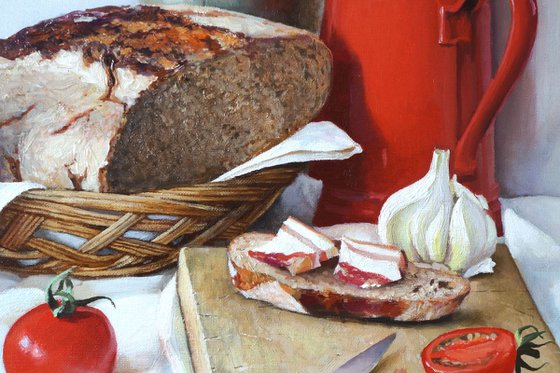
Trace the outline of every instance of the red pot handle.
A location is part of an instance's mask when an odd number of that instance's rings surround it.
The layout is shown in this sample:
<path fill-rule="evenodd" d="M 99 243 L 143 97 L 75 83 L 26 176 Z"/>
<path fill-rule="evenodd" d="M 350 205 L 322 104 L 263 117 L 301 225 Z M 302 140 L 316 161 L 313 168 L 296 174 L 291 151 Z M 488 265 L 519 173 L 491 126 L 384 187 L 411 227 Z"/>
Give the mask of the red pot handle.
<path fill-rule="evenodd" d="M 538 18 L 537 0 L 510 0 L 512 16 L 509 38 L 502 61 L 495 76 L 481 100 L 469 124 L 459 140 L 455 152 L 454 170 L 462 179 L 474 176 L 476 169 L 476 153 L 481 140 L 514 84 L 523 71 L 531 52 L 536 37 Z M 447 45 L 470 41 L 470 23 L 464 10 L 475 11 L 484 1 L 479 1 L 473 6 L 473 1 L 463 0 L 458 1 L 440 0 L 440 44 Z M 451 23 L 449 19 L 454 19 Z"/>

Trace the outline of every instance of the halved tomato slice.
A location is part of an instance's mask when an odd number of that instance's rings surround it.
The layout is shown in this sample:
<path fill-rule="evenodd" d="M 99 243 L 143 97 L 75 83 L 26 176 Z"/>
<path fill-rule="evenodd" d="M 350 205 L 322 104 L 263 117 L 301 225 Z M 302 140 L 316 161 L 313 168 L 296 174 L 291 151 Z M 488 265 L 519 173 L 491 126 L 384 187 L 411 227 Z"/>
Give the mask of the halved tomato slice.
<path fill-rule="evenodd" d="M 441 335 L 430 343 L 422 352 L 422 361 L 426 372 L 431 373 L 463 372 L 468 373 L 514 373 L 517 353 L 516 340 L 514 334 L 506 330 L 498 328 L 472 328 L 470 329 L 460 329 Z"/>
<path fill-rule="evenodd" d="M 487 327 L 479 328 L 460 329 L 441 335 L 431 342 L 422 352 L 422 360 L 426 373 L 446 373 L 450 372 L 473 373 L 504 373 L 521 372 L 522 368 L 532 371 L 536 371 L 542 368 L 546 363 L 534 368 L 522 359 L 526 355 L 536 359 L 540 358 L 539 348 L 552 342 L 536 343 L 537 340 L 541 340 L 546 332 L 538 330 L 535 326 L 529 325 L 521 328 L 514 334 L 504 329 Z"/>

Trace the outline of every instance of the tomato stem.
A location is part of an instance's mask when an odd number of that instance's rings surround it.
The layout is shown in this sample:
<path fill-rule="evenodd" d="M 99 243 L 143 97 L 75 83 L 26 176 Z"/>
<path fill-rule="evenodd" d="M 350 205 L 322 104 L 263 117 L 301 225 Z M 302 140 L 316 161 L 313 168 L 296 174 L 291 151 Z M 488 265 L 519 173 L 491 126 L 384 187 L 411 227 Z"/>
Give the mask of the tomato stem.
<path fill-rule="evenodd" d="M 97 296 L 80 300 L 76 299 L 73 294 L 73 283 L 69 277 L 73 269 L 69 269 L 54 277 L 49 284 L 46 290 L 46 301 L 55 317 L 59 318 L 72 316 L 78 306 L 86 306 L 93 302 L 103 299 L 109 300 L 115 309 L 116 307 L 112 299 L 104 296 Z M 57 290 L 53 292 L 53 286 L 58 282 Z"/>
<path fill-rule="evenodd" d="M 522 369 L 526 369 L 530 371 L 536 371 L 548 364 L 545 363 L 538 367 L 533 367 L 523 360 L 523 357 L 527 355 L 536 359 L 540 358 L 540 352 L 538 348 L 554 342 L 549 340 L 539 344 L 534 342 L 537 338 L 544 339 L 543 335 L 547 332 L 541 331 L 536 327 L 532 325 L 529 325 L 522 327 L 515 332 L 515 338 L 517 345 L 517 352 L 515 372 L 520 373 Z M 533 330 L 533 331 L 523 336 L 523 333 L 528 330 Z"/>

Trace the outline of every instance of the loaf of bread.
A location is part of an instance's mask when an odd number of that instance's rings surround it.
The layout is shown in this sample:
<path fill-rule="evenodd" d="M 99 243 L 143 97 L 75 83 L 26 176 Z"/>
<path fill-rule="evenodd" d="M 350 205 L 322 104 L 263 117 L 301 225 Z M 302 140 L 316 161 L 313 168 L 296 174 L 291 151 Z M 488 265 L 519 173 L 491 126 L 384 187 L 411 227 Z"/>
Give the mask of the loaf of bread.
<path fill-rule="evenodd" d="M 454 313 L 470 291 L 469 281 L 452 273 L 428 268 L 420 268 L 411 264 L 402 280 L 376 288 L 366 289 L 338 280 L 333 273 L 336 263 L 328 263 L 320 268 L 309 272 L 293 275 L 285 269 L 275 267 L 251 257 L 250 251 L 273 240 L 274 234 L 246 233 L 233 240 L 228 247 L 228 265 L 233 284 L 238 291 L 245 297 L 270 303 L 277 307 L 299 313 L 326 316 L 341 316 L 361 318 L 380 318 L 398 321 L 428 321 L 438 319 Z"/>
<path fill-rule="evenodd" d="M 206 182 L 275 145 L 310 121 L 322 107 L 329 92 L 331 81 L 331 53 L 314 34 L 247 15 L 210 8 L 196 7 L 115 7 L 111 6 L 72 13 L 29 27 L 0 42 L 0 181 L 34 181 L 53 188 L 125 193 Z"/>

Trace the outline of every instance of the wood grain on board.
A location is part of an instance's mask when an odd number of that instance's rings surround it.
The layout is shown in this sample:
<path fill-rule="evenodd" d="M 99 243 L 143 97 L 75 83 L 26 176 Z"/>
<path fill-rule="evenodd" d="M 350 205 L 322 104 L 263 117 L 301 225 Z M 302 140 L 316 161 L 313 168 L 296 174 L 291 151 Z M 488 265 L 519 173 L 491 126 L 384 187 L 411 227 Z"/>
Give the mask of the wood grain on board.
<path fill-rule="evenodd" d="M 456 314 L 442 321 L 427 323 L 389 323 L 308 316 L 277 309 L 265 303 L 246 299 L 235 292 L 228 274 L 225 249 L 208 248 L 186 249 L 181 253 L 178 275 L 178 291 L 194 368 L 196 372 L 331 372 L 346 361 L 392 332 L 397 332 L 397 338 L 374 372 L 392 372 L 397 368 L 407 368 L 408 373 L 421 372 L 420 354 L 424 346 L 440 334 L 458 328 L 481 326 L 495 326 L 513 331 L 519 327 L 531 324 L 548 331 L 536 308 L 506 247 L 500 245 L 494 258 L 497 263 L 495 274 L 476 277 L 472 282 L 472 291 Z M 549 363 L 541 372 L 553 372 L 560 367 L 560 351 L 557 345 L 551 344 L 542 348 L 542 357 L 535 365 L 545 362 Z"/>

